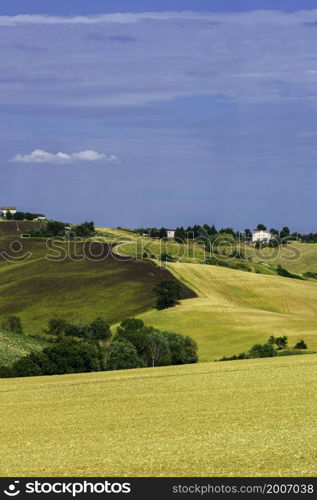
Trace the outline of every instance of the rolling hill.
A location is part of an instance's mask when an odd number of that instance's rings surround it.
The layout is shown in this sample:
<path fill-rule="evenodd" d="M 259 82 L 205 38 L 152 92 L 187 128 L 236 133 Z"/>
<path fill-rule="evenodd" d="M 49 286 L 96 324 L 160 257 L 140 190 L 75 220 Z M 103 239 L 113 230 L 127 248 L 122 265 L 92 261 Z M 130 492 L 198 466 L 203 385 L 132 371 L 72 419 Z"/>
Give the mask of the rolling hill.
<path fill-rule="evenodd" d="M 0 457 L 3 476 L 41 477 L 50 476 L 188 476 L 240 476 L 289 477 L 316 476 L 316 428 L 317 355 L 203 364 L 60 376 L 0 380 L 1 427 L 2 441 Z"/>
<path fill-rule="evenodd" d="M 110 245 L 90 242 L 76 244 L 59 242 L 55 248 L 47 249 L 45 239 L 16 239 L 11 249 L 12 236 L 0 237 L 0 249 L 10 255 L 10 260 L 0 256 L 0 318 L 9 315 L 17 315 L 21 317 L 25 332 L 40 334 L 50 318 L 59 317 L 75 322 L 86 322 L 102 316 L 111 324 L 128 317 L 133 316 L 152 308 L 155 303 L 154 286 L 161 281 L 173 278 L 168 270 L 159 268 L 152 261 L 136 261 L 127 257 L 112 256 Z M 195 293 L 185 287 L 184 292 L 187 297 L 194 297 Z M 45 257 L 50 254 L 50 261 Z"/>
<path fill-rule="evenodd" d="M 270 335 L 288 335 L 291 346 L 304 337 L 310 349 L 317 350 L 317 284 L 311 282 L 245 272 L 214 266 L 184 263 L 168 263 L 167 268 L 181 281 L 195 291 L 199 297 L 182 301 L 180 305 L 163 311 L 148 311 L 140 316 L 145 322 L 164 330 L 171 330 L 190 335 L 198 342 L 200 361 L 209 361 L 220 358 L 224 355 L 228 356 L 248 350 L 253 344 L 266 341 Z"/>

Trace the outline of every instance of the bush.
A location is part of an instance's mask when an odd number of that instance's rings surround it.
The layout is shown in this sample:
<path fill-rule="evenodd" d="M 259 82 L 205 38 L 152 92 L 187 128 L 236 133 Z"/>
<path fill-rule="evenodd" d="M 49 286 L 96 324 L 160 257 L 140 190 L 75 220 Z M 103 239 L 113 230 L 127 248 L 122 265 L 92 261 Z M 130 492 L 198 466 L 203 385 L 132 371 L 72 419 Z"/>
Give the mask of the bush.
<path fill-rule="evenodd" d="M 23 329 L 21 320 L 19 317 L 15 316 L 7 316 L 2 323 L 2 328 L 10 332 L 19 333 L 23 334 Z"/>
<path fill-rule="evenodd" d="M 170 254 L 166 253 L 162 253 L 160 256 L 160 260 L 164 262 L 174 262 L 175 260 Z"/>
<path fill-rule="evenodd" d="M 273 357 L 277 355 L 275 350 L 272 344 L 270 343 L 266 343 L 268 344 L 262 344 L 264 345 L 258 344 L 254 345 L 248 352 L 248 354 L 247 354 L 249 358 L 256 358 Z"/>
<path fill-rule="evenodd" d="M 298 342 L 294 347 L 296 349 L 307 349 L 308 347 L 306 343 L 305 344 L 304 340 L 302 340 Z"/>
<path fill-rule="evenodd" d="M 57 318 L 53 318 L 49 320 L 48 324 L 48 328 L 47 330 L 43 330 L 45 334 L 52 335 L 59 335 L 63 334 L 66 326 L 66 321 L 62 319 Z"/>

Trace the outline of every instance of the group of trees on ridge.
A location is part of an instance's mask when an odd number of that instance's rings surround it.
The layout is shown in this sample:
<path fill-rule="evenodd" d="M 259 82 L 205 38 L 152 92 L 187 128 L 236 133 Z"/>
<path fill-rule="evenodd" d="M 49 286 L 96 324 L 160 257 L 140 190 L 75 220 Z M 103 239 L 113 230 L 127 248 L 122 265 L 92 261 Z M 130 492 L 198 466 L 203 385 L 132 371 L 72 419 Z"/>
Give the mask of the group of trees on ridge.
<path fill-rule="evenodd" d="M 37 230 L 30 231 L 31 236 L 40 237 L 64 237 L 67 232 L 69 238 L 76 237 L 80 237 L 85 238 L 90 237 L 95 235 L 95 228 L 93 222 L 85 222 L 81 224 L 69 226 L 70 224 L 58 221 L 50 220 L 42 227 Z"/>
<path fill-rule="evenodd" d="M 43 218 L 46 215 L 39 213 L 34 213 L 18 211 L 16 213 L 12 213 L 8 209 L 5 216 L 2 212 L 2 217 L 3 217 L 7 220 L 15 220 L 19 221 L 24 220 L 31 221 L 36 219 L 39 217 Z"/>
<path fill-rule="evenodd" d="M 229 235 L 235 239 L 246 240 L 252 238 L 252 233 L 251 229 L 245 229 L 242 231 L 236 231 L 231 227 L 222 228 L 218 230 L 215 226 L 206 224 L 202 225 L 195 224 L 194 226 L 182 227 L 184 226 L 177 227 L 175 231 L 175 238 L 182 241 L 189 239 L 195 239 L 204 238 L 213 239 L 222 235 Z M 263 224 L 258 224 L 255 230 L 261 230 L 268 231 L 278 240 L 294 240 L 299 239 L 304 242 L 317 242 L 317 233 L 313 233 L 305 234 L 297 232 L 291 232 L 288 226 L 285 226 L 280 230 L 273 228 L 269 229 Z M 152 227 L 148 228 L 142 227 L 135 230 L 135 232 L 141 235 L 145 234 L 153 238 L 160 238 L 162 239 L 167 237 L 167 229 L 163 227 L 159 228 Z"/>

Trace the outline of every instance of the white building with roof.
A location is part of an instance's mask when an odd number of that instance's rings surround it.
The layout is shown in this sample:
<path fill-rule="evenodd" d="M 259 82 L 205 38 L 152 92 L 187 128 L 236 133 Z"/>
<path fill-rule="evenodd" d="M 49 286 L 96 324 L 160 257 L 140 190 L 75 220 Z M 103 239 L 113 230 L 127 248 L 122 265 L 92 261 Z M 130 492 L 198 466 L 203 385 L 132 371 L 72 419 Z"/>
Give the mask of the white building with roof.
<path fill-rule="evenodd" d="M 271 240 L 272 236 L 272 235 L 270 232 L 262 230 L 257 230 L 252 233 L 252 242 L 256 243 L 257 242 L 268 242 Z"/>

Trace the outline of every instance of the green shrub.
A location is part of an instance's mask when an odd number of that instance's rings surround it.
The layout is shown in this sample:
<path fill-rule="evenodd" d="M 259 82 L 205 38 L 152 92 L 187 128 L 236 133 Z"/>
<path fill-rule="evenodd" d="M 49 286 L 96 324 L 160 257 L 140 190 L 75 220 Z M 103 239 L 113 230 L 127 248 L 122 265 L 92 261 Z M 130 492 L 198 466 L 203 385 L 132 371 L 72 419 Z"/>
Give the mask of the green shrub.
<path fill-rule="evenodd" d="M 308 348 L 306 342 L 305 344 L 304 340 L 302 340 L 298 342 L 294 347 L 296 349 L 306 349 Z"/>

